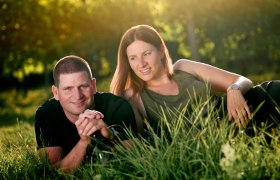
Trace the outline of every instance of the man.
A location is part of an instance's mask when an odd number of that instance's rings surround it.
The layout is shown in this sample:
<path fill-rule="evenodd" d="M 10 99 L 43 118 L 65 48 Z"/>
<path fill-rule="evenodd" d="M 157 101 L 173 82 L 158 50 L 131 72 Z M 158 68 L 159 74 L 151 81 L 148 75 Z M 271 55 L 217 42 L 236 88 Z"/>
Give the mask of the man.
<path fill-rule="evenodd" d="M 132 109 L 128 102 L 122 98 L 109 93 L 101 93 L 97 92 L 96 81 L 92 76 L 91 70 L 89 64 L 82 58 L 75 56 L 66 56 L 58 61 L 53 70 L 54 85 L 52 86 L 52 90 L 54 97 L 48 100 L 36 111 L 35 120 L 35 130 L 39 156 L 43 158 L 47 157 L 48 161 L 55 167 L 59 168 L 66 172 L 71 172 L 77 169 L 84 162 L 85 158 L 91 154 L 90 147 L 95 145 L 93 138 L 98 133 L 103 139 L 114 140 L 116 130 L 120 134 L 124 134 L 124 128 L 127 127 L 136 133 L 136 124 L 134 114 Z M 121 144 L 129 145 L 129 138 L 123 138 Z M 114 130 L 109 127 L 114 127 Z"/>

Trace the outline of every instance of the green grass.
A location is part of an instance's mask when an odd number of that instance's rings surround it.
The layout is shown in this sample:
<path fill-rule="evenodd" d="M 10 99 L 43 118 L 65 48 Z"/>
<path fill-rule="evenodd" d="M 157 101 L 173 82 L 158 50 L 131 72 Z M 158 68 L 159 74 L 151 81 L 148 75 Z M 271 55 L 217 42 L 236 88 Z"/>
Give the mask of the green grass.
<path fill-rule="evenodd" d="M 174 116 L 173 123 L 168 123 L 166 119 L 163 119 L 169 129 L 165 134 L 170 134 L 172 141 L 168 140 L 164 134 L 158 138 L 150 128 L 153 139 L 148 140 L 135 138 L 131 135 L 134 146 L 130 151 L 120 146 L 116 146 L 114 153 L 106 152 L 101 152 L 97 149 L 92 153 L 95 155 L 102 153 L 104 158 L 95 160 L 86 164 L 75 173 L 70 175 L 63 174 L 59 170 L 54 169 L 44 162 L 40 161 L 36 153 L 36 147 L 35 136 L 33 126 L 33 119 L 34 113 L 38 106 L 46 99 L 51 96 L 50 89 L 40 89 L 36 90 L 31 90 L 24 96 L 14 91 L 5 92 L 1 94 L 1 103 L 5 98 L 6 102 L 1 105 L 4 110 L 0 114 L 1 118 L 0 135 L 0 174 L 2 179 L 262 179 L 267 178 L 272 179 L 276 179 L 280 178 L 280 162 L 279 129 L 274 130 L 277 132 L 272 136 L 272 140 L 269 145 L 265 139 L 266 136 L 265 127 L 261 127 L 258 134 L 253 137 L 249 137 L 241 130 L 236 130 L 234 124 L 230 124 L 226 118 L 220 118 L 215 112 L 211 103 L 208 107 L 208 116 L 202 117 L 202 111 L 204 104 L 199 104 L 194 107 L 194 112 L 190 118 L 185 118 L 182 113 Z M 113 158 L 105 158 L 111 155 Z M 185 122 L 192 122 L 192 126 L 191 124 Z M 7 120 L 5 123 L 5 116 Z"/>

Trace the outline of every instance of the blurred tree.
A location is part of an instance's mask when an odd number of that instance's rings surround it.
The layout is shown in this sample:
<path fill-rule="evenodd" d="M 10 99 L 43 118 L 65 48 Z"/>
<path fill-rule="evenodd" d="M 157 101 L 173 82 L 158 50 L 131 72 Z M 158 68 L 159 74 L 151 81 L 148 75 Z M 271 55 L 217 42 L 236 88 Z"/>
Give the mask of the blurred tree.
<path fill-rule="evenodd" d="M 276 0 L 209 0 L 205 1 L 193 0 L 145 0 L 64 0 L 27 0 L 23 1 L 13 0 L 0 0 L 0 78 L 0 82 L 5 85 L 13 79 L 21 81 L 23 86 L 32 86 L 32 76 L 45 74 L 45 80 L 38 81 L 47 84 L 51 81 L 51 71 L 56 60 L 66 55 L 73 54 L 81 56 L 89 61 L 97 77 L 107 77 L 111 76 L 116 64 L 118 46 L 121 36 L 127 28 L 137 24 L 149 24 L 155 26 L 166 41 L 174 60 L 183 57 L 207 62 L 245 75 L 251 73 L 263 73 L 267 71 L 280 72 L 280 33 L 279 29 L 280 1 Z M 30 81 L 27 85 L 22 82 L 26 80 Z"/>
<path fill-rule="evenodd" d="M 66 55 L 73 54 L 78 55 L 88 60 L 95 70 L 99 70 L 95 75 L 103 77 L 109 76 L 116 62 L 117 49 L 121 34 L 130 26 L 140 23 L 151 23 L 152 19 L 148 12 L 144 12 L 143 9 L 148 9 L 146 4 L 138 1 L 114 0 L 103 1 L 103 0 L 80 1 L 70 0 L 28 0 L 24 1 L 10 0 L 0 0 L 1 4 L 0 18 L 1 36 L 0 47 L 1 51 L 0 56 L 1 60 L 0 65 L 1 70 L 0 80 L 4 77 L 16 78 L 22 82 L 30 75 L 45 72 L 45 81 L 48 85 L 50 81 L 50 73 L 55 61 L 60 58 Z"/>
<path fill-rule="evenodd" d="M 279 72 L 280 64 L 279 58 L 280 46 L 279 29 L 280 24 L 278 20 L 280 15 L 280 1 L 276 0 L 270 0 L 266 1 L 258 0 L 249 0 L 245 1 L 239 0 L 209 0 L 205 1 L 191 0 L 177 0 L 176 2 L 169 0 L 163 0 L 155 2 L 153 7 L 162 7 L 161 11 L 154 14 L 155 23 L 171 36 L 168 38 L 177 42 L 177 53 L 184 57 L 204 61 L 246 75 L 250 73 L 263 73 L 263 71 L 270 71 Z M 168 33 L 170 28 L 177 33 Z M 273 64 L 273 68 L 267 68 Z"/>

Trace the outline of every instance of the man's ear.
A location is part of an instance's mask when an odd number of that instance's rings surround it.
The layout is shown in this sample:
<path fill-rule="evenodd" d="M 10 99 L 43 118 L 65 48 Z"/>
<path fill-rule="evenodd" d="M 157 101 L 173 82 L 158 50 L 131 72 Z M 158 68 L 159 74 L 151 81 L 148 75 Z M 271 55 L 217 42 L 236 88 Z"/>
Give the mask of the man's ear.
<path fill-rule="evenodd" d="M 161 58 L 163 58 L 165 53 L 165 50 L 164 45 L 161 45 L 161 52 L 160 50 L 161 54 Z"/>
<path fill-rule="evenodd" d="M 58 100 L 59 100 L 58 93 L 58 88 L 54 85 L 52 85 L 52 92 L 54 96 L 55 99 Z"/>
<path fill-rule="evenodd" d="M 92 78 L 92 84 L 93 88 L 93 92 L 95 95 L 97 91 L 96 80 L 95 78 Z"/>

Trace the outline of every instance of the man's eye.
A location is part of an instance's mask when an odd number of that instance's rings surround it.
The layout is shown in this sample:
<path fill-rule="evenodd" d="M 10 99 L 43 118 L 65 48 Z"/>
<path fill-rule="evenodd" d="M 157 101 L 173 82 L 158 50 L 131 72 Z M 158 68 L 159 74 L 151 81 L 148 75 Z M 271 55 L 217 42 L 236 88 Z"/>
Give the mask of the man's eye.
<path fill-rule="evenodd" d="M 71 91 L 73 89 L 70 87 L 68 87 L 63 89 L 66 91 Z"/>
<path fill-rule="evenodd" d="M 146 56 L 152 55 L 151 54 L 151 52 L 147 52 L 143 55 Z"/>
<path fill-rule="evenodd" d="M 85 89 L 90 86 L 88 85 L 82 85 L 81 88 L 83 89 Z"/>

